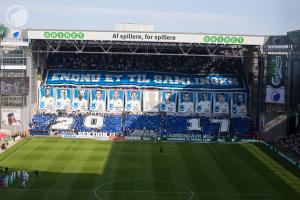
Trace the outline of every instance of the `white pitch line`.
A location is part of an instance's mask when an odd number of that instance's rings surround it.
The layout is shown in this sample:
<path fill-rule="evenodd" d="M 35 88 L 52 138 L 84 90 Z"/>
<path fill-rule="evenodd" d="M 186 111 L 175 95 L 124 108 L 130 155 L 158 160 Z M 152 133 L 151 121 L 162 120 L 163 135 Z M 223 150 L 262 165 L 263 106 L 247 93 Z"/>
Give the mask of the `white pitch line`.
<path fill-rule="evenodd" d="M 118 190 L 120 191 L 116 190 L 118 191 L 101 191 L 98 193 L 148 193 L 157 194 L 155 193 L 160 194 L 192 194 L 189 192 L 180 192 L 164 191 L 154 191 L 140 190 L 134 191 Z"/>
<path fill-rule="evenodd" d="M 213 195 L 220 196 L 293 196 L 291 197 L 296 196 L 294 197 L 300 196 L 300 194 L 285 194 L 267 193 L 213 193 L 197 192 L 193 192 L 193 194 L 201 196 L 209 196 Z M 190 194 L 190 192 L 171 192 L 165 191 L 167 192 L 161 191 L 146 191 L 148 190 L 137 191 L 117 190 L 112 190 L 110 191 L 101 191 L 98 193 L 141 193 L 166 194 Z"/>
<path fill-rule="evenodd" d="M 113 180 L 105 183 L 99 186 L 94 190 L 94 194 L 97 199 L 100 200 L 104 200 L 97 194 L 97 190 L 100 194 L 101 192 L 101 190 L 99 190 L 107 185 L 118 182 L 122 182 L 135 181 L 139 180 L 140 181 L 154 181 L 166 183 L 170 183 L 181 187 L 188 191 L 188 195 L 189 193 L 190 195 L 187 200 L 189 200 L 193 199 L 194 195 L 193 191 L 187 186 L 180 183 L 178 183 L 174 181 L 168 181 L 160 179 L 156 179 L 142 178 L 136 178 L 132 179 L 123 179 Z M 156 192 L 154 191 L 153 191 L 154 193 Z"/>
<path fill-rule="evenodd" d="M 21 188 L 8 188 L 10 187 L 3 189 L 5 190 L 21 191 L 27 190 L 30 191 L 46 191 L 61 192 L 65 192 L 74 191 L 83 192 L 88 191 L 86 192 L 95 191 L 92 189 L 55 189 L 39 188 L 27 188 L 29 187 Z"/>

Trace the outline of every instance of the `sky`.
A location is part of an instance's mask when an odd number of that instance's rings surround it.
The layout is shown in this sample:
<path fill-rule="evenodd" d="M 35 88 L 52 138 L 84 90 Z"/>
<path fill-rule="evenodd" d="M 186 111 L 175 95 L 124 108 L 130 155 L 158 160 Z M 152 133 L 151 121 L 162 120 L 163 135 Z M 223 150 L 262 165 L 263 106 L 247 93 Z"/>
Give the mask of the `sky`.
<path fill-rule="evenodd" d="M 21 5 L 28 13 L 28 19 L 25 26 L 29 28 L 56 29 L 102 30 L 114 30 L 117 23 L 126 23 L 149 24 L 154 25 L 154 31 L 163 32 L 189 32 L 196 33 L 201 32 L 205 33 L 265 35 L 284 35 L 289 31 L 300 29 L 300 0 L 193 0 L 122 0 L 53 0 L 0 0 L 0 23 L 6 23 L 6 16 L 10 7 L 14 5 Z"/>

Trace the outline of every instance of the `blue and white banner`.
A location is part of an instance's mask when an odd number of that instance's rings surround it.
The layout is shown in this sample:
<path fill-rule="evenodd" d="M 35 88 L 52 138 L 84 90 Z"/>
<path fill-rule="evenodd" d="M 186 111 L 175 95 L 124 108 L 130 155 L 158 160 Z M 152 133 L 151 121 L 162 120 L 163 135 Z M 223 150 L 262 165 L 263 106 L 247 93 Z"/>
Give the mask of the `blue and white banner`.
<path fill-rule="evenodd" d="M 97 89 L 93 89 L 92 91 L 91 89 L 90 104 L 90 110 L 98 112 L 101 112 L 106 111 L 106 92 L 105 90 Z"/>
<path fill-rule="evenodd" d="M 84 121 L 84 125 L 86 128 L 90 128 L 101 129 L 104 125 L 104 118 L 101 116 L 86 116 Z"/>
<path fill-rule="evenodd" d="M 71 127 L 74 122 L 74 118 L 72 117 L 57 117 L 54 121 L 54 123 L 52 123 L 50 129 L 55 130 L 71 130 Z"/>
<path fill-rule="evenodd" d="M 178 112 L 185 113 L 193 113 L 194 111 L 194 93 L 192 92 L 180 92 L 179 95 Z"/>
<path fill-rule="evenodd" d="M 101 87 L 120 87 L 151 88 L 187 89 L 196 90 L 202 89 L 211 90 L 245 90 L 245 85 L 241 76 L 237 74 L 231 75 L 199 75 L 177 74 L 160 73 L 146 72 L 139 73 L 133 72 L 117 72 L 95 71 L 74 71 L 50 70 L 47 75 L 46 84 L 49 85 L 77 85 L 84 86 L 97 87 L 101 84 Z"/>
<path fill-rule="evenodd" d="M 266 89 L 266 102 L 271 103 L 275 103 L 284 104 L 285 102 L 285 87 L 275 88 L 274 88 L 271 86 L 267 86 Z"/>
<path fill-rule="evenodd" d="M 160 92 L 161 96 L 160 111 L 165 112 L 176 112 L 177 92 L 175 91 L 162 91 Z"/>
<path fill-rule="evenodd" d="M 210 115 L 212 112 L 212 93 L 210 92 L 197 92 L 197 100 L 196 113 L 198 113 L 206 115 Z"/>
<path fill-rule="evenodd" d="M 89 92 L 88 90 L 80 88 L 76 89 L 74 89 L 73 92 L 73 110 L 83 111 L 87 111 L 88 110 L 88 106 Z"/>
<path fill-rule="evenodd" d="M 39 88 L 39 109 L 41 110 L 45 110 L 46 112 L 50 112 L 54 110 L 54 92 L 53 88 L 49 87 L 45 87 L 43 86 Z"/>
<path fill-rule="evenodd" d="M 127 91 L 126 92 L 126 102 L 125 111 L 132 112 L 140 112 L 141 110 L 141 100 L 142 96 L 141 91 L 133 90 L 129 90 Z"/>
<path fill-rule="evenodd" d="M 122 112 L 124 108 L 124 91 L 120 90 L 110 90 L 109 93 L 109 102 L 108 111 L 113 112 Z"/>
<path fill-rule="evenodd" d="M 56 91 L 56 101 L 55 108 L 58 110 L 64 109 L 69 110 L 71 106 L 71 89 L 61 88 L 57 88 Z"/>
<path fill-rule="evenodd" d="M 215 93 L 214 94 L 214 104 L 213 113 L 216 114 L 229 114 L 229 95 L 230 94 L 221 92 L 217 92 Z"/>
<path fill-rule="evenodd" d="M 246 93 L 232 93 L 231 102 L 231 114 L 234 115 L 239 116 L 243 116 L 247 115 L 247 102 Z"/>

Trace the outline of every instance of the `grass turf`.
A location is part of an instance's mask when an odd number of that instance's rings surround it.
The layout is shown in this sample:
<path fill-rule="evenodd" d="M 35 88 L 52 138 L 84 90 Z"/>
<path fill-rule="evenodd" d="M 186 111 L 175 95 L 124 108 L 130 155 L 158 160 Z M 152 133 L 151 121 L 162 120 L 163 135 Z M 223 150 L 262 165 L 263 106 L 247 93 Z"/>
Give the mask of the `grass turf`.
<path fill-rule="evenodd" d="M 48 200 L 52 199 L 89 200 L 120 200 L 124 199 L 133 200 L 139 199 L 148 200 L 210 200 L 217 199 L 222 200 L 259 199 L 263 200 L 300 199 L 300 179 L 292 174 L 255 144 L 203 144 L 181 143 L 163 143 L 163 152 L 160 154 L 160 143 L 146 142 L 104 142 L 92 140 L 81 140 L 50 138 L 30 138 L 21 142 L 4 153 L 0 155 L 0 166 L 5 166 L 16 169 L 25 169 L 30 172 L 29 183 L 25 189 L 21 188 L 19 179 L 12 185 L 0 192 L 0 199 L 29 199 Z M 38 177 L 34 175 L 33 170 L 40 170 Z"/>

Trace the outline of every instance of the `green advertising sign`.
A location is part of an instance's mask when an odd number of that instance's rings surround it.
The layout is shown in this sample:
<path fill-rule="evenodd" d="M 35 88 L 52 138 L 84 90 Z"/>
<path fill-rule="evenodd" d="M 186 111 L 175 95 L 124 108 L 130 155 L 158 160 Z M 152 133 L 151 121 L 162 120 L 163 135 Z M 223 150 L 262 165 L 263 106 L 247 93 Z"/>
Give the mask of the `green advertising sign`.
<path fill-rule="evenodd" d="M 284 55 L 268 55 L 267 60 L 268 67 L 266 68 L 268 69 L 267 74 L 267 85 L 270 85 L 274 88 L 279 88 L 285 86 L 285 80 L 286 62 L 286 56 Z"/>
<path fill-rule="evenodd" d="M 203 40 L 205 41 L 203 42 L 210 43 L 216 43 L 233 44 L 243 44 L 245 40 L 245 38 L 241 36 L 221 36 L 211 35 L 208 35 L 204 36 Z"/>
<path fill-rule="evenodd" d="M 44 32 L 43 36 L 45 37 L 43 38 L 50 39 L 76 39 L 80 40 L 84 39 L 84 35 L 85 36 L 83 32 L 70 32 L 54 31 L 48 31 Z"/>

